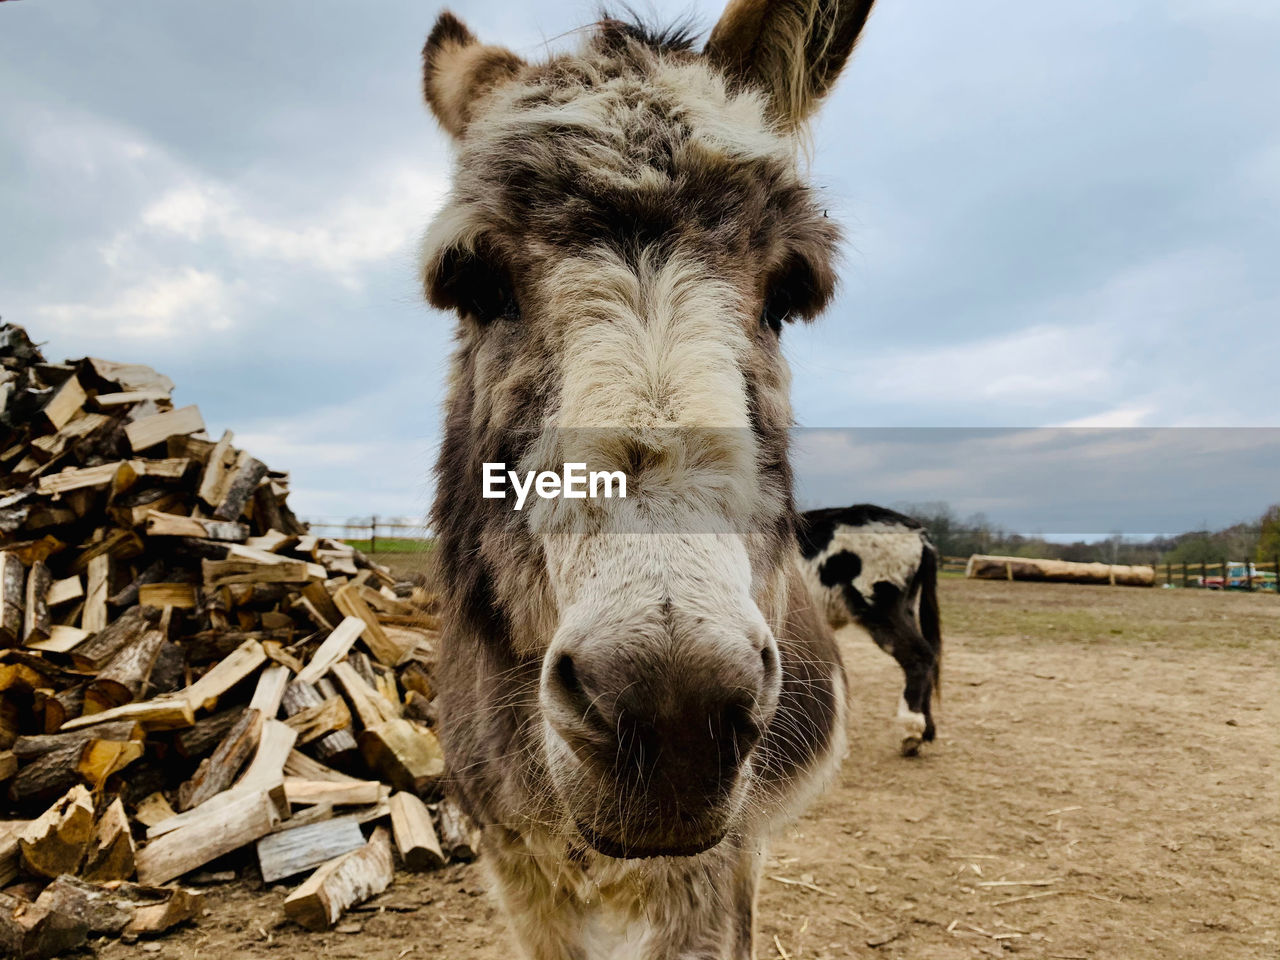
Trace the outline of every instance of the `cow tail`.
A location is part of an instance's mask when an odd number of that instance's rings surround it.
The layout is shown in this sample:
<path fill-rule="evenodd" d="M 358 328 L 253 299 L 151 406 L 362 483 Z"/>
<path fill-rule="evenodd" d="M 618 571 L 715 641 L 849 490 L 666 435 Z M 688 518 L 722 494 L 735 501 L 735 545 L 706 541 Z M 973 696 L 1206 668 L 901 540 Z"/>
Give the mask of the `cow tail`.
<path fill-rule="evenodd" d="M 937 589 L 938 571 L 938 554 L 936 548 L 926 541 L 922 552 L 921 567 L 919 573 L 921 583 L 920 618 L 920 628 L 922 634 L 934 652 L 932 673 L 934 695 L 940 699 L 941 664 L 942 660 L 942 639 L 940 623 L 940 612 Z"/>

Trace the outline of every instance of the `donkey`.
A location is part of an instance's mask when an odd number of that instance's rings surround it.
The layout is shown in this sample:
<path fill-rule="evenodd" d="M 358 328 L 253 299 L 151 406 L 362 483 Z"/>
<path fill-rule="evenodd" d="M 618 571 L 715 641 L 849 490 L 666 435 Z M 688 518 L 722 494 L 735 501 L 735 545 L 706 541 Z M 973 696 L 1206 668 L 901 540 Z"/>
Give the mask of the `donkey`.
<path fill-rule="evenodd" d="M 854 622 L 864 628 L 880 648 L 896 658 L 906 678 L 896 718 L 901 731 L 900 749 L 904 756 L 916 756 L 922 744 L 936 739 L 932 702 L 940 680 L 942 641 L 937 590 L 938 552 L 921 523 L 895 511 L 867 503 L 847 507 L 816 510 L 803 513 L 798 533 L 805 578 L 817 606 L 834 630 Z"/>
<path fill-rule="evenodd" d="M 424 240 L 423 281 L 428 302 L 458 315 L 432 517 L 443 589 L 439 697 L 451 792 L 482 828 L 483 861 L 521 951 L 534 960 L 746 958 L 753 956 L 755 897 L 767 838 L 832 776 L 844 751 L 845 679 L 834 638 L 811 602 L 800 571 L 788 444 L 789 377 L 779 340 L 785 322 L 816 318 L 833 294 L 837 232 L 802 177 L 797 156 L 807 121 L 837 79 L 869 15 L 872 0 L 733 0 L 700 52 L 682 29 L 656 30 L 606 17 L 585 31 L 579 51 L 531 64 L 507 49 L 484 45 L 451 13 L 441 13 L 423 49 L 426 103 L 457 146 L 453 188 Z M 532 499 L 520 509 L 481 492 L 485 463 L 543 471 L 578 462 L 627 476 L 627 499 Z"/>

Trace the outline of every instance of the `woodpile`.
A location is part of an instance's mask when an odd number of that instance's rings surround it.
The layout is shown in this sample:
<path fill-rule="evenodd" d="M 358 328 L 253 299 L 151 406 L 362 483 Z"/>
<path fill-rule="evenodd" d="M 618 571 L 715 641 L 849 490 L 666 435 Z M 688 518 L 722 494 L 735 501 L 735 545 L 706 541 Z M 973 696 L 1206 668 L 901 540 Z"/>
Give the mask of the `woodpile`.
<path fill-rule="evenodd" d="M 1086 563 L 1055 560 L 981 555 L 971 555 L 966 566 L 966 577 L 978 579 L 1010 580 L 1139 586 L 1155 586 L 1155 572 L 1153 567 L 1107 564 L 1098 562 Z"/>
<path fill-rule="evenodd" d="M 91 359 L 48 364 L 21 328 L 0 325 L 0 808 L 0 954 L 36 958 L 68 953 L 88 937 L 156 934 L 199 913 L 201 895 L 173 884 L 190 873 L 252 856 L 266 881 L 300 884 L 284 904 L 287 915 L 312 930 L 331 926 L 343 910 L 387 888 L 396 860 L 417 871 L 475 857 L 475 829 L 441 795 L 444 760 L 432 727 L 437 634 L 431 594 L 424 579 L 399 580 L 345 543 L 311 535 L 288 508 L 288 477 L 236 447 L 231 433 L 210 439 L 196 406 L 174 407 L 171 380 L 144 366 Z"/>

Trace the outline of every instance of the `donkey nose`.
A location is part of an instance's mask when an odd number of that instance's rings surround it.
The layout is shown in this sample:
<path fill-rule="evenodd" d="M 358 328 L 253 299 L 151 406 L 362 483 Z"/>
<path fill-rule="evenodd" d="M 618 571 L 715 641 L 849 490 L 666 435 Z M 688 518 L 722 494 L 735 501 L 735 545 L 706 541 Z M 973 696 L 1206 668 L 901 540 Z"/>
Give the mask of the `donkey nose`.
<path fill-rule="evenodd" d="M 648 765 L 664 756 L 678 767 L 708 763 L 726 773 L 738 766 L 758 742 L 770 719 L 777 680 L 777 653 L 772 638 L 733 645 L 733 649 L 700 650 L 666 658 L 620 651 L 610 643 L 581 643 L 555 653 L 544 679 L 551 723 L 559 735 L 575 750 L 592 752 L 618 763 Z"/>

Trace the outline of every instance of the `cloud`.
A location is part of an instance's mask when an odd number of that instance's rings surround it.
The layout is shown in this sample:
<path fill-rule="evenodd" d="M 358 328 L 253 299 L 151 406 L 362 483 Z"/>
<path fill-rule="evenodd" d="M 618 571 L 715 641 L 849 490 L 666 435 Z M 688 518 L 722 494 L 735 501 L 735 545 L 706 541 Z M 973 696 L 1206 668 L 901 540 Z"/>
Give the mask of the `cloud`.
<path fill-rule="evenodd" d="M 228 286 L 217 274 L 188 267 L 175 272 L 152 276 L 116 292 L 108 302 L 53 303 L 39 306 L 36 311 L 41 318 L 51 323 L 61 335 L 82 340 L 121 339 L 169 339 L 188 335 L 194 327 L 216 332 L 227 330 L 235 323 Z"/>
<path fill-rule="evenodd" d="M 214 241 L 224 245 L 227 253 L 239 260 L 280 261 L 299 265 L 351 286 L 359 287 L 361 271 L 371 264 L 381 263 L 411 246 L 447 192 L 447 181 L 406 166 L 397 166 L 359 185 L 359 189 L 318 213 L 272 218 L 254 212 L 250 201 L 225 184 L 204 180 L 192 180 L 170 189 L 145 207 L 135 230 L 198 244 Z"/>

